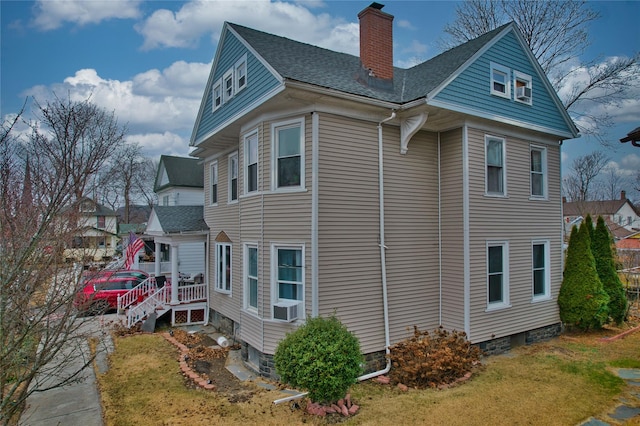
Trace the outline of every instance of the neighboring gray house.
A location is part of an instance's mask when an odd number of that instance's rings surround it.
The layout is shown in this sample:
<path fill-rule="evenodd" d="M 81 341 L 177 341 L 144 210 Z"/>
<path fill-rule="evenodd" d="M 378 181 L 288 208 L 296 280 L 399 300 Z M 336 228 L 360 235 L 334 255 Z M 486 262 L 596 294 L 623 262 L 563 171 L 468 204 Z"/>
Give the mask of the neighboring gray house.
<path fill-rule="evenodd" d="M 193 154 L 204 162 L 205 201 L 204 217 L 209 228 L 211 248 L 208 253 L 211 320 L 242 342 L 244 361 L 264 375 L 273 375 L 270 360 L 280 340 L 308 317 L 335 314 L 358 338 L 372 370 L 376 361 L 383 361 L 386 347 L 407 337 L 414 325 L 426 331 L 440 326 L 466 332 L 470 341 L 497 353 L 513 344 L 548 337 L 560 331 L 557 298 L 562 278 L 562 207 L 560 177 L 560 143 L 579 134 L 515 24 L 507 24 L 407 70 L 393 67 L 392 17 L 375 2 L 360 13 L 360 57 L 332 51 L 230 23 L 224 25 L 192 135 Z"/>

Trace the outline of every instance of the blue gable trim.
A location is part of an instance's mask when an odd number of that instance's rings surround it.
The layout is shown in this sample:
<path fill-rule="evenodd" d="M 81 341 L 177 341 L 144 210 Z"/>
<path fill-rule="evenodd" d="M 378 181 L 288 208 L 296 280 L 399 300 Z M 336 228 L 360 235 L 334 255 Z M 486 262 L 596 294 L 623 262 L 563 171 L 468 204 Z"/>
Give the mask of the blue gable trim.
<path fill-rule="evenodd" d="M 191 145 L 196 146 L 205 138 L 248 109 L 262 98 L 281 84 L 281 79 L 256 55 L 254 51 L 225 24 L 219 46 L 204 94 L 191 138 Z M 219 108 L 213 112 L 212 91 L 214 85 L 246 54 L 247 61 L 247 86 Z"/>
<path fill-rule="evenodd" d="M 513 30 L 509 30 L 504 36 L 499 38 L 469 64 L 451 81 L 432 98 L 432 104 L 492 119 L 541 130 L 549 130 L 573 138 L 574 130 L 568 125 L 566 112 L 558 107 L 557 98 L 539 67 L 532 61 Z M 509 83 L 511 87 L 511 98 L 508 99 L 490 94 L 491 82 L 491 62 L 510 68 Z M 515 71 L 532 76 L 532 104 L 528 105 L 514 100 L 515 92 L 513 85 Z"/>

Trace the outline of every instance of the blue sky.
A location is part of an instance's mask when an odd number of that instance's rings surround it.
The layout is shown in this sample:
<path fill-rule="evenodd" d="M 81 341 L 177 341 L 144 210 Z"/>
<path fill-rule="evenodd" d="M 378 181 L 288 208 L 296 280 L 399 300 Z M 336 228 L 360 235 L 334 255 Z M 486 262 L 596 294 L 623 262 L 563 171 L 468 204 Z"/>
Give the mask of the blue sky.
<path fill-rule="evenodd" d="M 79 100 L 91 97 L 95 103 L 116 114 L 120 122 L 128 124 L 128 138 L 141 144 L 149 156 L 156 157 L 161 154 L 188 155 L 188 144 L 223 22 L 229 21 L 312 44 L 357 55 L 358 51 L 358 13 L 372 1 L 325 1 L 275 2 L 267 0 L 245 1 L 97 1 L 5 1 L 0 2 L 1 26 L 0 67 L 0 116 L 6 118 L 18 112 L 28 95 L 45 100 L 53 92 Z M 454 20 L 456 1 L 399 1 L 387 0 L 383 11 L 394 15 L 394 60 L 396 66 L 406 67 L 439 54 L 438 40 L 442 38 L 444 26 Z M 590 27 L 591 45 L 583 58 L 605 60 L 616 56 L 631 56 L 640 49 L 640 29 L 637 24 L 640 8 L 640 1 L 599 1 L 588 3 L 603 16 Z M 640 149 L 617 141 L 640 124 L 640 87 L 629 92 L 623 106 L 609 110 L 615 124 L 610 133 L 611 147 L 605 149 L 596 141 L 585 138 L 567 141 L 563 144 L 563 167 L 566 171 L 575 157 L 596 150 L 604 150 L 611 159 L 610 169 L 626 178 L 631 178 L 640 168 Z M 628 197 L 640 202 L 640 195 L 628 186 Z"/>

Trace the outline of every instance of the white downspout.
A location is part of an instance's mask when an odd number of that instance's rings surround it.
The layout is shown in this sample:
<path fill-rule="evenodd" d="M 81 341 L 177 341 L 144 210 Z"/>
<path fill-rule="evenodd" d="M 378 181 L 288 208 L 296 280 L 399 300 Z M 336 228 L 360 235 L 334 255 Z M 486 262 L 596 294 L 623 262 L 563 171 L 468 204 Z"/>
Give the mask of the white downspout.
<path fill-rule="evenodd" d="M 384 328 L 385 334 L 385 349 L 386 355 L 389 355 L 390 338 L 388 314 L 387 286 L 386 267 L 386 251 L 384 232 L 384 191 L 383 168 L 383 151 L 382 124 L 395 118 L 397 113 L 392 112 L 392 115 L 378 123 L 379 170 L 379 181 L 380 239 L 380 247 L 381 269 L 382 280 L 383 302 Z M 358 381 L 362 381 L 388 373 L 391 367 L 391 362 L 388 356 L 385 368 L 368 374 L 363 375 L 357 378 Z M 303 392 L 298 394 L 276 400 L 272 403 L 277 404 L 290 401 L 306 396 L 309 392 Z"/>
<path fill-rule="evenodd" d="M 389 355 L 390 339 L 387 286 L 386 261 L 385 229 L 384 216 L 384 192 L 383 147 L 382 124 L 391 120 L 397 116 L 394 110 L 390 116 L 378 123 L 378 137 L 379 159 L 379 215 L 380 251 L 381 275 L 383 298 L 383 308 L 385 341 L 385 349 L 386 355 Z M 387 356 L 386 368 L 358 377 L 358 381 L 363 381 L 389 372 L 391 367 L 391 359 Z"/>

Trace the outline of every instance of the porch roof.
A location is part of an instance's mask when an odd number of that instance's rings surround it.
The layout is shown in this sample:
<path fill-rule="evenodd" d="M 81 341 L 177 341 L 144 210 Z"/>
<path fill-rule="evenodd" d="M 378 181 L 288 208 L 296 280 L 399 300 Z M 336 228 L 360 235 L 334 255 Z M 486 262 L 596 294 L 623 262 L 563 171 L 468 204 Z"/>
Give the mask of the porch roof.
<path fill-rule="evenodd" d="M 186 233 L 198 233 L 208 231 L 209 229 L 204 219 L 203 212 L 204 206 L 154 206 L 146 230 L 146 234 L 151 235 L 183 234 Z"/>

